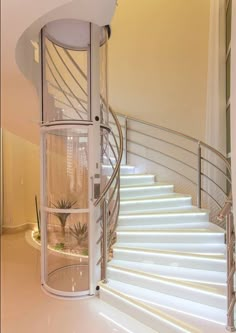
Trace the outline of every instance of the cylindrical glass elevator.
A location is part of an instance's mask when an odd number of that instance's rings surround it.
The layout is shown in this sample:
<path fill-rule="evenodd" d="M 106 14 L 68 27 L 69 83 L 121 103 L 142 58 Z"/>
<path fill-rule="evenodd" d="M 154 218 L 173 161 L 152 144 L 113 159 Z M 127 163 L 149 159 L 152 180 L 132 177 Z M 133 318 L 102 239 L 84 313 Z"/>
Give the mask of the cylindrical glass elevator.
<path fill-rule="evenodd" d="M 49 23 L 43 28 L 41 37 L 42 83 L 42 115 L 41 138 L 41 220 L 42 266 L 42 284 L 47 291 L 56 295 L 72 297 L 93 294 L 97 283 L 100 277 L 100 269 L 97 263 L 100 256 L 100 249 L 96 242 L 100 232 L 99 226 L 96 222 L 96 217 L 99 213 L 94 206 L 94 200 L 98 198 L 101 182 L 100 175 L 101 149 L 102 141 L 100 133 L 105 130 L 108 119 L 107 84 L 107 29 L 90 23 L 74 20 L 60 20 Z"/>

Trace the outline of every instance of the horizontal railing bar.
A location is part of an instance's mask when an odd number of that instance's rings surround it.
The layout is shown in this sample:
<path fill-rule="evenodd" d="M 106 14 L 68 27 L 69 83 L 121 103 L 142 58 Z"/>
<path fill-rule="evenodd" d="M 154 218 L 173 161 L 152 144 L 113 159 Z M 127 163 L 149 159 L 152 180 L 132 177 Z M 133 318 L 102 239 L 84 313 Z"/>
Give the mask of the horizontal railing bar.
<path fill-rule="evenodd" d="M 178 162 L 190 168 L 195 171 L 197 171 L 197 169 L 186 163 L 176 158 L 171 156 L 171 155 L 164 153 L 156 149 L 152 148 L 149 147 L 140 143 L 137 143 L 133 141 L 128 139 L 128 143 L 129 142 L 133 144 L 135 144 L 150 150 L 154 151 L 163 155 L 169 158 L 173 159 Z"/>
<path fill-rule="evenodd" d="M 129 153 L 139 157 L 147 160 L 153 163 L 161 166 L 175 173 L 184 178 L 193 184 L 196 185 L 196 183 L 189 178 L 183 175 L 175 170 L 170 168 L 165 165 L 160 163 L 161 162 L 157 162 L 151 159 L 138 154 L 130 151 L 127 152 Z"/>
<path fill-rule="evenodd" d="M 116 112 L 117 115 L 126 119 L 129 120 L 143 124 L 147 126 L 148 126 L 159 129 L 166 132 L 179 136 L 188 140 L 194 142 L 211 151 L 216 155 L 222 159 L 226 165 L 227 168 L 231 176 L 231 167 L 225 156 L 222 154 L 217 150 L 204 142 L 190 136 L 174 130 L 172 129 L 167 128 L 163 126 L 162 126 L 138 119 L 134 117 L 128 116 L 118 112 Z"/>
<path fill-rule="evenodd" d="M 231 181 L 228 177 L 226 173 L 213 163 L 212 162 L 208 160 L 203 157 L 201 157 L 202 160 L 210 164 L 214 167 L 221 172 L 228 181 L 231 185 Z"/>
<path fill-rule="evenodd" d="M 174 143 L 172 143 L 166 140 L 158 138 L 149 134 L 146 134 L 140 131 L 138 131 L 128 127 L 127 129 L 133 132 L 139 133 L 140 134 L 154 139 L 168 144 L 181 149 L 182 150 L 183 150 L 195 156 L 197 156 L 197 154 L 186 148 L 180 146 Z M 128 140 L 129 142 L 129 139 Z"/>
<path fill-rule="evenodd" d="M 222 207 L 217 201 L 215 198 L 214 200 L 214 198 L 210 193 L 209 195 L 209 191 L 208 193 L 205 189 L 201 188 L 201 190 L 215 202 L 219 209 L 223 208 Z"/>
<path fill-rule="evenodd" d="M 210 181 L 217 187 L 219 188 L 217 189 L 220 189 L 227 198 L 227 194 L 221 187 L 221 186 L 216 183 L 216 182 L 203 172 L 201 172 L 201 175 L 205 178 L 206 178 Z"/>

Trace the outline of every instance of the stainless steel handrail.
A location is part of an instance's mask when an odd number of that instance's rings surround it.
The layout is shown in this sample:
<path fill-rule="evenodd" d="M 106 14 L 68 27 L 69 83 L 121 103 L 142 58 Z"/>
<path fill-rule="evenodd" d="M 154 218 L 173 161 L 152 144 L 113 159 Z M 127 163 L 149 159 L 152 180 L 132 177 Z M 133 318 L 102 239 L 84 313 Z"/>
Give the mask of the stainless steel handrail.
<path fill-rule="evenodd" d="M 189 140 L 195 143 L 199 143 L 201 146 L 206 148 L 210 151 L 214 153 L 223 161 L 224 161 L 227 168 L 231 176 L 231 167 L 225 156 L 217 150 L 204 142 L 188 135 L 182 133 L 178 131 L 162 126 L 145 121 L 141 120 L 137 118 L 122 114 L 123 113 L 116 112 L 116 115 L 132 121 L 140 123 L 154 128 L 159 129 L 163 131 L 168 132 Z"/>

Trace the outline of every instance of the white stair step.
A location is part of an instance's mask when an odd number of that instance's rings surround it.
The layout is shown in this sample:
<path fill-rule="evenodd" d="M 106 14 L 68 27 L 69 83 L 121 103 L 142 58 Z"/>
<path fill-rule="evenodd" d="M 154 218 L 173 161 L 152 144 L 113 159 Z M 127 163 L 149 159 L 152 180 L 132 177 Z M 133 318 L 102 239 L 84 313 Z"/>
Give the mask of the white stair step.
<path fill-rule="evenodd" d="M 135 224 L 127 225 L 121 225 L 118 223 L 117 231 L 138 231 L 147 230 L 151 231 L 157 230 L 155 231 L 162 230 L 178 230 L 182 231 L 186 230 L 199 231 L 217 231 L 222 233 L 226 232 L 220 227 L 210 222 L 190 222 L 189 224 L 185 223 L 160 224 L 140 225 L 133 225 Z"/>
<path fill-rule="evenodd" d="M 111 264 L 107 268 L 108 279 L 115 280 L 125 283 L 129 283 L 132 287 L 134 285 L 139 287 L 146 288 L 153 291 L 160 291 L 166 294 L 178 297 L 196 302 L 221 309 L 225 309 L 227 301 L 226 298 L 226 287 L 222 286 L 214 285 L 213 286 L 200 284 L 201 283 L 185 282 L 156 276 L 152 274 L 144 273 L 132 269 L 124 268 L 116 268 L 111 266 Z"/>
<path fill-rule="evenodd" d="M 114 246 L 113 249 L 113 256 L 115 260 L 124 260 L 128 261 L 141 262 L 149 264 L 169 265 L 175 267 L 182 267 L 198 269 L 214 271 L 226 272 L 226 261 L 224 255 L 216 255 L 218 256 L 210 255 L 205 255 L 199 254 L 169 251 L 155 250 L 151 250 L 139 247 L 139 248 L 122 247 Z"/>
<path fill-rule="evenodd" d="M 121 175 L 120 178 L 120 182 L 121 186 L 127 186 L 138 185 L 142 185 L 146 184 L 146 185 L 155 183 L 155 175 L 147 174 L 137 174 L 135 175 Z"/>
<path fill-rule="evenodd" d="M 174 229 L 168 230 L 138 230 L 138 229 L 134 231 L 132 230 L 120 231 L 120 230 L 116 232 L 117 238 L 117 243 L 122 242 L 155 243 L 208 243 L 219 244 L 224 242 L 224 233 L 215 231 L 204 230 L 200 230 L 196 229 L 196 230 L 187 229 L 179 230 L 181 229 L 172 230 Z"/>
<path fill-rule="evenodd" d="M 116 163 L 116 159 L 115 158 L 110 156 L 108 159 L 108 157 L 104 155 L 103 157 L 103 161 L 101 161 L 105 164 L 110 164 L 110 160 L 114 165 Z M 124 154 L 123 154 L 121 162 L 121 165 L 126 165 L 125 160 Z"/>
<path fill-rule="evenodd" d="M 209 271 L 197 269 L 180 267 L 168 266 L 153 264 L 148 264 L 140 262 L 136 262 L 112 259 L 112 260 L 108 265 L 114 267 L 118 267 L 135 270 L 143 273 L 147 273 L 171 279 L 182 281 L 187 281 L 200 283 L 222 285 L 226 285 L 226 272 L 221 272 Z"/>
<path fill-rule="evenodd" d="M 198 327 L 198 332 L 211 333 L 223 333 L 226 320 L 226 311 L 215 307 L 212 307 L 194 302 L 170 295 L 164 294 L 163 293 L 139 287 L 113 280 L 109 280 L 107 285 L 110 289 L 118 292 L 124 295 L 127 295 L 135 300 L 137 300 L 154 308 L 162 311 L 183 321 L 192 325 L 196 324 L 197 329 Z"/>
<path fill-rule="evenodd" d="M 134 166 L 126 165 L 121 165 L 120 169 L 120 173 L 121 175 L 134 174 L 135 172 L 135 168 Z M 111 165 L 104 165 L 103 163 L 102 167 L 102 171 L 103 175 L 108 175 L 108 176 L 112 174 L 113 173 L 113 169 Z"/>
<path fill-rule="evenodd" d="M 123 293 L 116 290 L 117 289 L 110 288 L 108 284 L 99 283 L 100 287 L 100 298 L 104 301 L 117 308 L 122 311 L 123 310 L 127 314 L 138 320 L 142 323 L 153 329 L 158 333 L 197 333 L 197 330 L 193 330 L 191 326 L 184 323 L 180 321 L 173 317 L 166 315 L 164 311 L 158 310 L 135 299 Z"/>
<path fill-rule="evenodd" d="M 143 250 L 142 249 L 150 251 L 167 251 L 184 253 L 189 254 L 193 254 L 220 256 L 225 256 L 226 250 L 226 245 L 222 243 L 223 244 L 217 244 L 201 243 L 203 244 L 195 243 L 139 243 L 135 242 L 131 243 L 123 243 L 119 242 L 114 245 L 114 248 L 118 248 L 139 249 Z"/>
<path fill-rule="evenodd" d="M 174 187 L 174 185 L 164 184 L 159 183 L 155 183 L 150 185 L 136 186 L 128 187 L 130 186 L 123 187 L 122 186 L 120 190 L 121 200 L 129 199 L 148 198 L 156 197 L 156 196 L 164 194 L 173 193 Z"/>
<path fill-rule="evenodd" d="M 147 212 L 154 211 L 158 211 L 156 210 L 162 211 L 168 209 L 179 207 L 182 207 L 191 206 L 192 199 L 191 196 L 174 193 L 175 194 L 163 195 L 159 196 L 155 198 L 149 199 L 124 200 L 123 199 L 120 203 L 120 215 L 135 212 L 135 213 L 140 212 L 149 211 Z"/>
<path fill-rule="evenodd" d="M 119 225 L 144 225 L 159 224 L 157 223 L 164 224 L 182 223 L 203 222 L 209 220 L 209 212 L 205 210 L 197 209 L 199 208 L 190 207 L 190 209 L 186 210 L 181 209 L 169 211 L 152 213 L 140 214 L 125 214 L 119 216 Z"/>

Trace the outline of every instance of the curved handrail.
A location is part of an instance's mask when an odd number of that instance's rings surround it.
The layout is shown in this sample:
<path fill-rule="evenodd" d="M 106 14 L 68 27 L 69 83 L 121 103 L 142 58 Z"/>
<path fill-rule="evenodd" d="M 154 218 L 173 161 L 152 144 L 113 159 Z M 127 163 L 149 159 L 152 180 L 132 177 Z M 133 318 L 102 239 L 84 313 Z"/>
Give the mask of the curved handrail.
<path fill-rule="evenodd" d="M 206 143 L 205 142 L 193 137 L 180 132 L 160 125 L 155 124 L 145 121 L 138 119 L 138 118 L 122 114 L 123 113 L 117 112 L 116 113 L 117 115 L 124 118 L 149 126 L 171 133 L 189 140 L 195 143 L 197 143 L 206 148 L 214 153 L 220 158 L 223 160 L 231 176 L 231 166 L 224 155 L 218 151 L 218 150 L 211 146 Z"/>
<path fill-rule="evenodd" d="M 109 107 L 109 110 L 112 115 L 118 129 L 119 135 L 119 148 L 118 159 L 114 170 L 112 175 L 102 192 L 99 198 L 95 201 L 94 205 L 97 206 L 105 197 L 110 187 L 117 175 L 119 171 L 123 154 L 123 137 L 122 130 L 116 115 L 112 109 L 113 108 Z"/>

